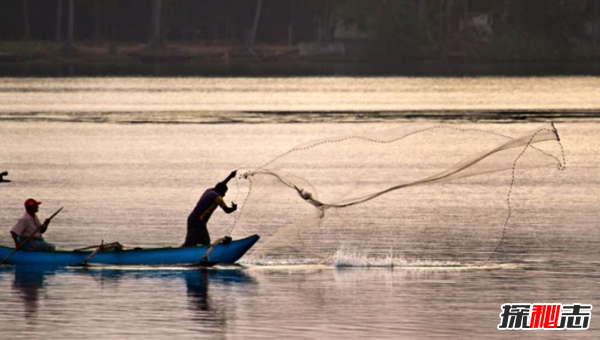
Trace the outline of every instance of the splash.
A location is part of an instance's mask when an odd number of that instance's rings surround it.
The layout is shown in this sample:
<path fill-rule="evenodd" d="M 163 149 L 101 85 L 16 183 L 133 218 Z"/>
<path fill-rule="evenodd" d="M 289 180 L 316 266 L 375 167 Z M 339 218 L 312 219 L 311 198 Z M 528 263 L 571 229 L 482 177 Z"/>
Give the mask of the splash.
<path fill-rule="evenodd" d="M 439 261 L 433 260 L 406 259 L 399 256 L 388 255 L 384 257 L 375 257 L 371 255 L 363 253 L 350 252 L 346 250 L 337 250 L 333 257 L 333 266 L 336 267 L 398 267 L 420 267 L 463 267 L 467 266 L 459 261 L 451 261 L 443 260 Z"/>

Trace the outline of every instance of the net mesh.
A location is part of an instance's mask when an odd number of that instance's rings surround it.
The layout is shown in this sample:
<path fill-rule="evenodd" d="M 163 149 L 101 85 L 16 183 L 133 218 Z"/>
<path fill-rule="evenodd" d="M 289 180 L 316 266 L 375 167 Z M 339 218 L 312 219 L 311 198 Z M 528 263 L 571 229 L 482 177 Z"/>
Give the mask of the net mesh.
<path fill-rule="evenodd" d="M 448 261 L 460 256 L 462 260 L 490 261 L 499 250 L 513 215 L 511 200 L 515 186 L 524 186 L 518 180 L 520 174 L 546 177 L 549 167 L 564 169 L 565 163 L 560 139 L 554 125 L 549 124 L 514 136 L 481 129 L 441 125 L 412 130 L 408 125 L 364 134 L 323 139 L 297 146 L 261 166 L 248 170 L 240 176 L 240 195 L 245 198 L 230 231 L 235 238 L 257 232 L 263 237 L 252 254 L 253 258 L 277 260 L 294 258 L 320 262 L 333 262 L 332 256 L 341 249 L 377 257 L 432 258 Z"/>

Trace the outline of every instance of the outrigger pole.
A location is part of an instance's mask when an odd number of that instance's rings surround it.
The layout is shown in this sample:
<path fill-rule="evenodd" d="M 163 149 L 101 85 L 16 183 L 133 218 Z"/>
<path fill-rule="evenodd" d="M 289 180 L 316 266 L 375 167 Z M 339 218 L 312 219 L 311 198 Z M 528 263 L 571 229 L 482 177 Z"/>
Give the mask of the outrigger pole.
<path fill-rule="evenodd" d="M 89 261 L 100 252 L 105 251 L 113 250 L 117 250 L 118 251 L 123 250 L 123 244 L 122 246 L 119 242 L 107 243 L 109 244 L 104 244 L 104 240 L 102 240 L 101 244 L 97 246 L 87 247 L 87 249 L 91 248 L 96 247 L 96 248 L 86 259 L 76 266 L 87 266 Z"/>

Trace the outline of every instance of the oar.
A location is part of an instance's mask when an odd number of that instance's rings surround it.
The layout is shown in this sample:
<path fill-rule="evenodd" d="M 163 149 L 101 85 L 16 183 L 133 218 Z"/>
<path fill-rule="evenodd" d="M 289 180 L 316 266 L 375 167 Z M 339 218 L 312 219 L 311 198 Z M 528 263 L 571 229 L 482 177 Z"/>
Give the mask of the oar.
<path fill-rule="evenodd" d="M 51 215 L 48 219 L 50 222 L 56 215 L 62 211 L 64 207 L 59 208 L 53 215 Z"/>
<path fill-rule="evenodd" d="M 41 226 L 37 228 L 35 232 L 31 235 L 24 241 L 20 244 L 7 256 L 0 262 L 0 266 L 4 264 L 18 251 L 34 237 L 34 235 L 38 233 L 44 226 L 44 224 L 41 225 Z M 56 215 L 62 211 L 64 207 L 62 207 L 59 209 L 52 215 L 48 218 L 48 222 L 50 222 Z"/>

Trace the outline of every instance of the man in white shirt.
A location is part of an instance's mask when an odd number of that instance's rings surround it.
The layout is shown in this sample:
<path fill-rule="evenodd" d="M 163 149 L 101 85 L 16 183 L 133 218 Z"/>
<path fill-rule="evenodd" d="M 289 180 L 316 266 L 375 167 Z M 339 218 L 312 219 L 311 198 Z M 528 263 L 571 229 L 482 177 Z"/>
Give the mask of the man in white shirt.
<path fill-rule="evenodd" d="M 41 224 L 36 214 L 38 211 L 41 203 L 34 199 L 30 198 L 24 202 L 26 211 L 11 230 L 11 235 L 15 243 L 15 247 L 25 250 L 55 250 L 55 245 L 45 242 L 42 236 L 46 231 L 51 220 L 47 219 Z M 27 243 L 23 244 L 30 236 L 33 236 Z"/>

